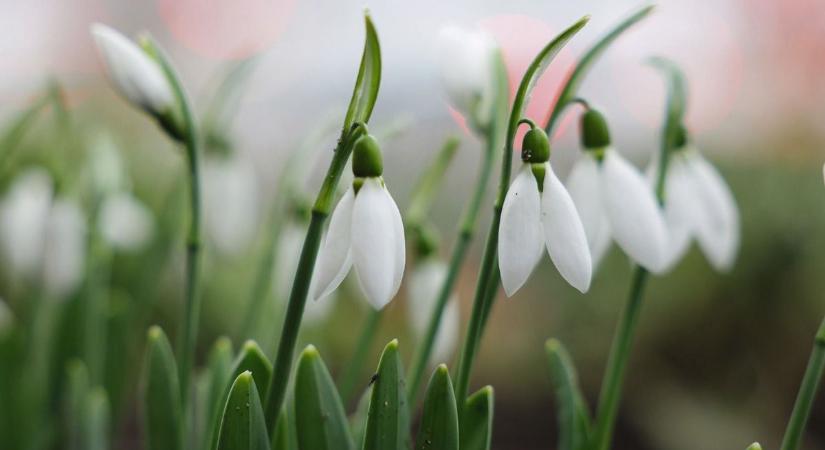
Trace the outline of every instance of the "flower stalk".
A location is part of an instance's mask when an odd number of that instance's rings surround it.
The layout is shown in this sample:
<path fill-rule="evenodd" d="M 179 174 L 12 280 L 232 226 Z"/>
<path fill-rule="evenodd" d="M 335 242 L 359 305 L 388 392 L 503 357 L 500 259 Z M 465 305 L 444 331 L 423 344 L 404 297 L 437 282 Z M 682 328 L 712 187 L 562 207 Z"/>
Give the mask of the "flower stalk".
<path fill-rule="evenodd" d="M 802 440 L 802 436 L 812 409 L 813 402 L 825 371 L 825 320 L 824 318 L 817 332 L 813 348 L 795 403 L 791 416 L 789 420 L 781 446 L 781 450 L 797 450 Z"/>

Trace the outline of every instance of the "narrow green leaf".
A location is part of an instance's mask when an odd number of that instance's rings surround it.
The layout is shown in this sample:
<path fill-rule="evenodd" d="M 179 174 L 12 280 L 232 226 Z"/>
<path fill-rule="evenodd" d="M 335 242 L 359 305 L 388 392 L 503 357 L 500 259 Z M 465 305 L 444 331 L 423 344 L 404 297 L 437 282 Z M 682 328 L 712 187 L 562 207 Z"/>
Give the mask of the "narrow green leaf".
<path fill-rule="evenodd" d="M 231 388 L 228 400 L 224 410 L 218 440 L 218 450 L 270 450 L 270 445 L 259 394 L 251 372 L 245 371 L 236 378 Z"/>
<path fill-rule="evenodd" d="M 350 418 L 350 430 L 357 448 L 363 448 L 363 445 L 370 402 L 372 394 L 372 386 L 368 386 L 364 391 L 356 407 L 355 411 Z"/>
<path fill-rule="evenodd" d="M 583 449 L 588 439 L 591 426 L 590 414 L 579 388 L 577 374 L 573 363 L 568 353 L 559 340 L 551 339 L 545 343 L 545 349 L 548 357 L 552 381 L 556 392 L 556 399 L 558 411 L 559 431 L 559 450 L 579 450 Z"/>
<path fill-rule="evenodd" d="M 208 383 L 205 407 L 206 428 L 205 435 L 208 439 L 204 440 L 205 448 L 212 448 L 212 444 L 215 440 L 221 417 L 223 402 L 232 376 L 232 343 L 227 337 L 220 337 L 214 344 L 208 359 Z"/>
<path fill-rule="evenodd" d="M 591 48 L 586 51 L 566 81 L 554 105 L 545 128 L 549 136 L 565 108 L 576 96 L 579 88 L 585 77 L 595 62 L 618 37 L 628 29 L 651 13 L 655 5 L 646 5 L 618 24 L 594 44 Z"/>
<path fill-rule="evenodd" d="M 429 383 L 426 394 L 422 418 L 415 449 L 420 450 L 459 450 L 458 416 L 454 391 L 447 367 L 441 363 L 436 369 Z"/>
<path fill-rule="evenodd" d="M 84 434 L 86 438 L 83 450 L 107 450 L 109 446 L 110 410 L 108 398 L 104 389 L 99 387 L 90 391 L 86 399 L 84 415 Z"/>
<path fill-rule="evenodd" d="M 687 94 L 684 76 L 680 68 L 672 61 L 659 57 L 655 57 L 650 60 L 651 65 L 661 71 L 666 78 L 668 96 L 659 157 L 658 178 L 656 184 L 656 194 L 661 204 L 664 200 L 665 177 L 671 152 L 677 145 L 683 125 L 683 120 L 687 104 Z"/>
<path fill-rule="evenodd" d="M 381 55 L 378 37 L 369 12 L 365 11 L 365 17 L 366 35 L 363 53 L 352 97 L 345 118 L 343 130 L 347 133 L 353 124 L 359 122 L 367 122 L 370 117 L 378 95 L 381 76 Z"/>
<path fill-rule="evenodd" d="M 280 414 L 273 433 L 271 446 L 272 450 L 290 450 L 289 421 L 292 414 L 288 414 L 284 409 Z"/>
<path fill-rule="evenodd" d="M 81 360 L 71 360 L 67 366 L 67 376 L 64 401 L 64 423 L 67 440 L 65 444 L 68 450 L 85 450 L 84 428 L 82 425 L 82 420 L 85 401 L 88 395 L 90 387 L 88 370 Z"/>
<path fill-rule="evenodd" d="M 179 385 L 176 362 L 169 342 L 165 334 L 160 327 L 152 326 L 148 332 L 147 356 L 145 368 L 143 397 L 144 401 L 144 421 L 146 445 L 147 450 L 174 450 L 183 448 L 183 434 L 180 426 L 181 420 L 181 411 Z"/>
<path fill-rule="evenodd" d="M 450 136 L 444 142 L 436 157 L 424 173 L 419 179 L 410 196 L 410 205 L 407 211 L 406 220 L 407 227 L 422 225 L 433 201 L 438 193 L 446 172 L 460 144 L 460 139 L 455 136 Z"/>
<path fill-rule="evenodd" d="M 373 387 L 368 414 L 363 449 L 368 450 L 406 450 L 410 447 L 409 442 L 409 414 L 403 377 L 403 370 L 398 350 L 398 340 L 393 340 L 386 346 L 380 359 Z"/>
<path fill-rule="evenodd" d="M 302 449 L 323 450 L 354 450 L 355 448 L 349 429 L 344 408 L 334 383 L 316 348 L 310 344 L 302 353 L 299 360 L 295 381 L 295 413 L 297 429 L 298 447 Z"/>
<path fill-rule="evenodd" d="M 757 442 L 755 442 L 749 446 L 746 450 L 762 450 L 762 449 L 761 445 Z"/>
<path fill-rule="evenodd" d="M 460 450 L 489 450 L 491 445 L 493 421 L 494 392 L 492 386 L 486 386 L 467 398 L 461 419 L 460 426 Z"/>
<path fill-rule="evenodd" d="M 564 31 L 542 49 L 528 67 L 522 79 L 515 96 L 508 124 L 506 145 L 508 155 L 512 155 L 513 144 L 519 124 L 519 122 L 522 118 L 532 91 L 537 81 L 544 72 L 552 60 L 564 46 L 589 20 L 589 16 L 585 16 Z"/>

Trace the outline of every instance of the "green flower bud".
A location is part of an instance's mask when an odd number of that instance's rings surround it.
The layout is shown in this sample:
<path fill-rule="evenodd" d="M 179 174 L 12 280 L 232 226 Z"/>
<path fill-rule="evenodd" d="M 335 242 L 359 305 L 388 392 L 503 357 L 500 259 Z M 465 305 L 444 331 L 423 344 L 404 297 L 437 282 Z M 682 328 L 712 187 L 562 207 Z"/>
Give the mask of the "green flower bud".
<path fill-rule="evenodd" d="M 682 123 L 677 129 L 673 141 L 674 149 L 680 149 L 686 146 L 688 139 L 688 134 L 687 130 Z"/>
<path fill-rule="evenodd" d="M 594 109 L 589 109 L 582 115 L 580 124 L 581 128 L 581 141 L 583 146 L 587 149 L 597 149 L 607 147 L 611 144 L 609 129 L 606 121 L 603 115 Z"/>
<path fill-rule="evenodd" d="M 535 163 L 543 163 L 548 161 L 550 156 L 550 146 L 547 134 L 541 127 L 532 127 L 524 136 L 522 144 L 522 153 L 521 157 L 524 162 Z"/>
<path fill-rule="evenodd" d="M 383 171 L 383 162 L 380 148 L 375 138 L 371 135 L 364 135 L 357 140 L 354 146 L 352 160 L 352 169 L 354 177 L 378 177 L 382 175 Z"/>

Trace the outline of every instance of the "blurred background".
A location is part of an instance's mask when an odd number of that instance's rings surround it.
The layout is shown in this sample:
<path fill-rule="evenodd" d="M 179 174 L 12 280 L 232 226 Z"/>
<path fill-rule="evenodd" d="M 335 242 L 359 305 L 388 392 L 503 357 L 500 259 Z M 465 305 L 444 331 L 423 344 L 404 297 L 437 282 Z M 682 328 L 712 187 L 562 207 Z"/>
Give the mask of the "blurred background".
<path fill-rule="evenodd" d="M 451 114 L 437 68 L 437 31 L 446 24 L 482 27 L 502 46 L 513 87 L 536 52 L 561 29 L 586 13 L 592 22 L 559 55 L 532 98 L 527 114 L 540 121 L 551 106 L 558 84 L 581 53 L 606 30 L 640 6 L 637 1 L 383 1 L 211 0 L 40 0 L 25 2 L 6 0 L 0 3 L 0 117 L 6 130 L 28 111 L 39 111 L 0 162 L 0 186 L 3 253 L 0 268 L 1 324 L 24 318 L 44 288 L 69 311 L 95 285 L 88 280 L 105 276 L 108 347 L 104 371 L 113 409 L 115 448 L 139 448 L 135 393 L 146 326 L 158 322 L 174 336 L 182 299 L 184 206 L 181 152 L 143 115 L 130 108 L 107 84 L 87 29 L 101 21 L 130 35 L 148 29 L 171 54 L 202 116 L 213 119 L 215 135 L 204 163 L 207 232 L 200 362 L 217 336 L 236 334 L 264 246 L 272 245 L 270 212 L 281 191 L 284 164 L 296 150 L 306 151 L 306 179 L 297 184 L 298 198 L 316 191 L 352 88 L 363 43 L 362 9 L 369 6 L 380 36 L 384 63 L 382 87 L 370 127 L 385 134 L 385 178 L 403 212 L 414 182 L 446 137 L 457 133 L 463 142 L 431 214 L 442 236 L 441 256 L 446 258 L 479 161 L 481 146 Z M 666 91 L 661 77 L 644 62 L 652 55 L 668 56 L 685 68 L 689 85 L 688 125 L 697 144 L 729 180 L 742 214 L 743 243 L 736 267 L 728 274 L 716 274 L 695 248 L 673 272 L 650 283 L 627 379 L 615 449 L 740 449 L 757 439 L 767 448 L 777 448 L 825 305 L 822 272 L 825 262 L 825 189 L 821 178 L 825 141 L 825 8 L 816 0 L 735 0 L 663 1 L 651 16 L 621 37 L 596 64 L 579 93 L 607 114 L 617 148 L 643 168 L 658 144 Z M 497 301 L 479 356 L 472 387 L 493 384 L 496 390 L 495 449 L 555 448 L 555 408 L 542 343 L 551 336 L 563 340 L 574 357 L 588 401 L 595 402 L 614 326 L 629 286 L 630 264 L 615 248 L 597 273 L 591 292 L 583 296 L 563 282 L 545 257 L 536 275 L 513 299 Z M 301 339 L 316 344 L 336 374 L 344 370 L 367 310 L 356 289 L 344 289 L 335 301 L 317 308 Z M 391 338 L 400 337 L 403 354 L 412 355 L 404 290 L 381 323 L 373 355 Z M 116 238 L 96 266 L 85 261 L 100 248 L 61 234 L 61 230 L 107 229 L 106 220 L 134 230 L 129 236 Z M 563 180 L 580 152 L 575 122 L 568 119 L 554 140 L 553 163 Z M 210 117 L 216 85 L 241 63 L 243 80 L 227 116 Z M 483 233 L 477 238 L 457 286 L 462 319 L 468 318 Z M 71 355 L 84 326 L 67 313 L 53 323 L 56 353 Z M 133 204 L 107 213 L 100 193 L 112 173 Z M 825 448 L 825 398 L 814 406 L 806 448 Z M 256 336 L 270 356 L 281 324 L 277 312 L 261 319 Z M 76 213 L 61 214 L 57 202 L 41 208 L 43 196 L 74 204 Z M 35 109 L 57 82 L 60 101 Z M 278 257 L 286 268 L 297 253 L 283 244 Z M 275 281 L 274 310 L 288 281 Z M 491 208 L 485 208 L 479 230 L 486 230 Z M 32 218 L 49 216 L 46 226 Z"/>

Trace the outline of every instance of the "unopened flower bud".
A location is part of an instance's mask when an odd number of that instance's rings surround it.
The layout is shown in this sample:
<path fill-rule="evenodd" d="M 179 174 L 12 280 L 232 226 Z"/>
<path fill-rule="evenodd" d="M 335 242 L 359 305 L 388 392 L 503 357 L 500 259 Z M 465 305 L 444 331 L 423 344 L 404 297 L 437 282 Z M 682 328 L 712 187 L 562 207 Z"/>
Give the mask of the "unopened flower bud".
<path fill-rule="evenodd" d="M 609 129 L 606 121 L 603 115 L 595 109 L 589 109 L 582 115 L 580 124 L 581 128 L 581 141 L 584 148 L 589 149 L 602 149 L 609 146 L 611 143 Z"/>
<path fill-rule="evenodd" d="M 357 140 L 353 149 L 352 164 L 353 175 L 360 178 L 373 177 L 380 177 L 383 172 L 383 163 L 381 151 L 376 139 L 371 135 L 364 135 Z"/>

